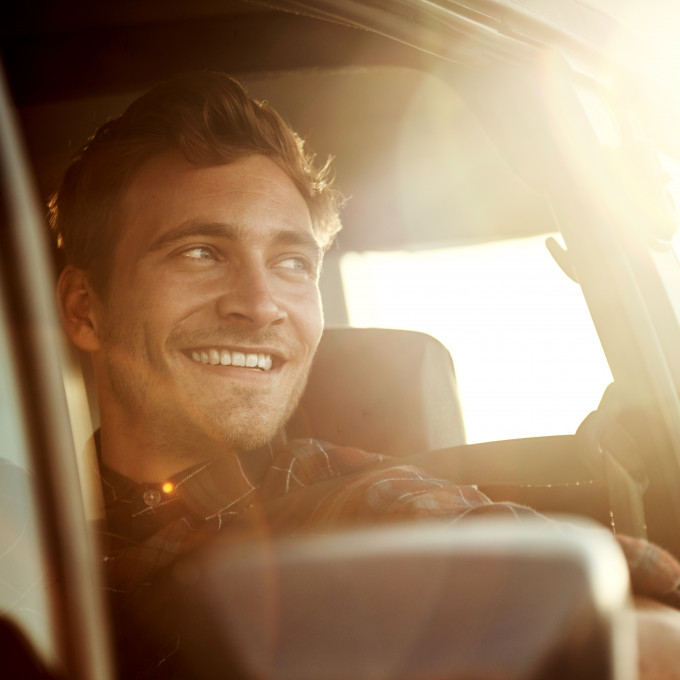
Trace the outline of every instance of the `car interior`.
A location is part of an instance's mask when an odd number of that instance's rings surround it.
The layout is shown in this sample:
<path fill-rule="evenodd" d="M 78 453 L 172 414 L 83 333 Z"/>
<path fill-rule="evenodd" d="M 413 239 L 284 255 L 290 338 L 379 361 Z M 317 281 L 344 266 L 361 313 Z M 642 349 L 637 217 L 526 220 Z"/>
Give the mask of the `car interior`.
<path fill-rule="evenodd" d="M 109 657 L 103 602 L 91 596 L 100 585 L 88 523 L 94 512 L 83 453 L 99 420 L 88 364 L 64 343 L 51 294 L 61 256 L 47 234 L 42 207 L 56 189 L 69 159 L 101 122 L 122 112 L 140 93 L 175 73 L 207 68 L 221 69 L 239 79 L 254 98 L 267 100 L 298 131 L 319 159 L 332 157 L 336 183 L 346 198 L 342 231 L 326 256 L 321 282 L 326 328 L 303 400 L 286 430 L 287 438 L 312 437 L 391 455 L 455 483 L 476 485 L 493 500 L 517 502 L 543 512 L 580 515 L 614 531 L 652 540 L 680 556 L 680 411 L 676 386 L 680 369 L 673 343 L 680 337 L 676 300 L 656 268 L 679 280 L 670 243 L 676 230 L 659 209 L 642 213 L 634 195 L 620 201 L 626 181 L 605 164 L 622 156 L 594 153 L 610 130 L 612 100 L 603 100 L 592 31 L 612 29 L 603 16 L 576 2 L 563 17 L 579 19 L 584 34 L 575 37 L 553 17 L 541 24 L 509 2 L 498 16 L 486 3 L 431 3 L 419 13 L 415 3 L 399 2 L 389 10 L 371 2 L 265 2 L 198 0 L 194 2 L 103 3 L 96 11 L 83 0 L 59 4 L 33 0 L 3 11 L 0 44 L 7 96 L 3 111 L 2 266 L 2 431 L 9 453 L 3 455 L 1 502 L 35 509 L 15 516 L 10 543 L 22 560 L 0 559 L 4 591 L 0 612 L 19 622 L 45 663 L 75 669 L 72 677 L 110 677 L 91 659 Z M 433 335 L 403 325 L 387 329 L 371 309 L 350 308 L 352 284 L 360 304 L 371 298 L 365 279 L 350 281 L 352 261 L 369 269 L 384 256 L 407 256 L 521 242 L 537 238 L 547 267 L 579 298 L 605 372 L 594 393 L 576 395 L 579 416 L 562 430 L 471 440 L 462 383 L 468 384 L 464 359 Z M 415 293 L 414 306 L 456 326 L 457 302 L 471 297 L 477 282 L 446 290 L 433 274 L 436 294 L 426 292 L 423 272 L 404 271 L 387 287 L 383 298 L 407 306 L 396 279 Z M 474 341 L 499 385 L 512 360 L 492 357 L 521 324 L 530 338 L 556 322 L 565 302 L 549 298 L 547 310 L 525 320 L 508 313 L 497 329 Z M 545 374 L 536 398 L 557 411 L 555 397 L 569 390 L 552 370 L 575 371 L 566 327 L 566 345 L 554 345 L 547 364 L 522 364 L 525 374 Z M 660 129 L 653 105 L 660 93 L 651 88 L 639 113 L 646 130 Z M 261 677 L 338 677 L 282 664 Z M 499 390 L 501 410 L 520 400 L 518 380 L 512 377 Z M 680 158 L 678 131 L 660 133 L 659 149 Z M 47 574 L 23 572 L 24 552 L 43 555 L 31 561 L 50 565 Z M 64 584 L 52 605 L 41 597 L 41 581 Z M 600 666 L 585 652 L 594 677 L 617 677 L 618 669 Z M 493 285 L 508 288 L 523 265 L 512 265 Z M 29 471 L 31 483 L 11 481 L 17 470 Z M 649 146 L 635 141 L 635 159 L 644 158 Z M 493 387 L 481 395 L 482 409 L 496 397 Z M 526 406 L 527 422 L 540 424 L 541 415 Z M 65 633 L 52 636 L 54 609 Z M 219 560 L 206 558 L 212 565 L 209 578 L 217 578 Z M 534 292 L 545 285 L 538 277 L 528 284 Z M 188 603 L 198 599 L 190 589 L 180 596 Z M 307 548 L 294 545 L 294 564 Z M 356 666 L 357 677 L 370 675 L 370 668 Z M 79 650 L 74 631 L 86 642 Z"/>

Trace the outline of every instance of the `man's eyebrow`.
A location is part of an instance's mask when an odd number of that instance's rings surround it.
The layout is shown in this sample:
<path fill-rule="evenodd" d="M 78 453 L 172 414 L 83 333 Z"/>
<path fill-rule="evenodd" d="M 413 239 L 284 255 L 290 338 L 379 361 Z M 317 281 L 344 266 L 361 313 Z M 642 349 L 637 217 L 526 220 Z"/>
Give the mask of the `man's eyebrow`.
<path fill-rule="evenodd" d="M 204 222 L 188 221 L 162 234 L 149 245 L 148 251 L 158 251 L 186 239 L 204 237 L 220 238 L 232 241 L 245 241 L 252 237 L 252 231 L 244 226 L 218 222 Z M 314 250 L 320 257 L 322 250 L 315 237 L 307 231 L 284 228 L 279 228 L 266 236 L 274 245 L 288 245 L 308 248 Z"/>

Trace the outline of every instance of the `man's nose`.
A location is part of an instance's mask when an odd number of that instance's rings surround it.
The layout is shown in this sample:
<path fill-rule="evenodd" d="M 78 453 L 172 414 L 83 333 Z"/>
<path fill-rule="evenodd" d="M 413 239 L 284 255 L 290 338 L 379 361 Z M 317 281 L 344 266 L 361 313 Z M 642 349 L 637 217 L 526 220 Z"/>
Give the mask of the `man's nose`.
<path fill-rule="evenodd" d="M 224 283 L 224 288 L 217 301 L 217 311 L 219 316 L 247 323 L 259 328 L 282 322 L 286 316 L 285 311 L 281 308 L 273 287 L 272 275 L 264 265 L 252 263 L 242 263 L 227 279 Z"/>

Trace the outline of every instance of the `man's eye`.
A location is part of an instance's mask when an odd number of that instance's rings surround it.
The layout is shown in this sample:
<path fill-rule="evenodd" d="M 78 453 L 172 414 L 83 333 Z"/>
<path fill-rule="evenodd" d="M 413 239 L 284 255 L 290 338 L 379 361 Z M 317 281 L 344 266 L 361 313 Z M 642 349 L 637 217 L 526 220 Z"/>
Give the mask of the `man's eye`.
<path fill-rule="evenodd" d="M 190 259 L 203 260 L 214 259 L 215 255 L 214 251 L 210 248 L 203 246 L 197 246 L 181 252 L 181 255 Z"/>
<path fill-rule="evenodd" d="M 292 256 L 281 260 L 277 266 L 295 271 L 311 273 L 312 267 L 310 262 L 307 258 L 299 256 Z"/>

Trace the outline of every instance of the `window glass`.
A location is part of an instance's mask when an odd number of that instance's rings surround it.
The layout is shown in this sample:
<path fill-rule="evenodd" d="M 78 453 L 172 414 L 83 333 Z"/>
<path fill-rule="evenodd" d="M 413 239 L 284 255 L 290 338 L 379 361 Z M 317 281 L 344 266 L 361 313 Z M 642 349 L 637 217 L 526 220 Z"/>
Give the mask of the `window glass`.
<path fill-rule="evenodd" d="M 659 153 L 658 156 L 667 181 L 665 186 L 669 209 L 677 225 L 680 221 L 680 160 L 667 154 Z M 673 245 L 677 257 L 680 253 L 680 233 L 676 232 Z"/>
<path fill-rule="evenodd" d="M 2 441 L 0 448 L 0 616 L 9 620 L 20 629 L 40 656 L 50 666 L 54 665 L 56 653 L 51 628 L 48 593 L 49 577 L 40 537 L 34 488 L 21 415 L 17 378 L 12 363 L 5 311 L 2 307 L 2 290 L 0 290 L 0 434 Z"/>
<path fill-rule="evenodd" d="M 543 236 L 479 245 L 412 252 L 380 252 L 348 253 L 342 258 L 341 266 L 350 324 L 420 330 L 435 336 L 448 347 L 454 360 L 469 443 L 518 437 L 573 433 L 586 414 L 596 408 L 603 391 L 612 378 L 579 286 L 565 276 L 549 254 Z"/>

